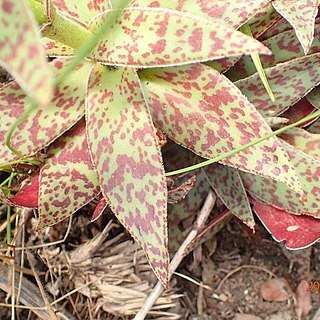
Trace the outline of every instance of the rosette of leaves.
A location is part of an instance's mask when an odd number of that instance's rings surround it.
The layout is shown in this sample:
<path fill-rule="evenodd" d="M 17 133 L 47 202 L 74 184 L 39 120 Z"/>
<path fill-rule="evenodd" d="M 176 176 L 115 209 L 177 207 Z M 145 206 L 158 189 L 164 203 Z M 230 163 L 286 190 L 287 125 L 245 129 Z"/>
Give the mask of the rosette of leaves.
<path fill-rule="evenodd" d="M 95 219 L 107 205 L 143 248 L 155 273 L 164 285 L 168 285 L 168 248 L 167 211 L 169 215 L 171 233 L 178 242 L 182 234 L 176 227 L 188 215 L 196 213 L 211 186 L 218 196 L 229 210 L 252 229 L 255 224 L 250 202 L 254 205 L 256 213 L 277 240 L 287 240 L 287 247 L 294 249 L 308 246 L 320 238 L 319 223 L 319 144 L 317 119 L 309 127 L 288 131 L 279 138 L 271 135 L 273 128 L 281 128 L 289 121 L 293 122 L 315 111 L 320 106 L 316 87 L 320 80 L 320 58 L 317 15 L 318 5 L 317 0 L 291 2 L 262 0 L 220 1 L 194 1 L 134 0 L 118 10 L 117 1 L 29 0 L 28 5 L 23 1 L 3 0 L 0 13 L 0 23 L 8 28 L 0 28 L 1 63 L 16 79 L 0 89 L 1 169 L 6 170 L 14 164 L 24 162 L 46 147 L 46 155 L 43 165 L 31 175 L 31 180 L 11 199 L 3 192 L 0 197 L 5 204 L 39 208 L 39 227 L 49 226 L 69 216 L 99 196 Z M 163 156 L 167 171 L 190 165 L 202 158 L 211 159 L 212 164 L 199 171 L 176 179 L 176 185 L 167 187 Z M 276 100 L 272 102 L 249 58 L 253 53 L 260 54 L 265 73 Z M 105 24 L 107 29 L 72 72 L 65 76 L 65 69 Z M 173 150 L 161 153 L 157 129 L 173 141 Z M 301 103 L 303 97 L 309 106 L 294 119 L 291 110 Z M 236 30 L 244 24 L 250 26 L 254 39 Z M 4 143 L 9 128 L 15 127 L 10 142 L 12 151 Z M 222 156 L 249 144 L 253 145 L 226 158 Z M 31 17 L 32 11 L 40 27 L 42 39 Z M 59 79 L 50 97 L 53 80 L 50 72 Z M 50 63 L 45 63 L 45 56 L 52 58 Z M 254 146 L 256 139 L 264 140 Z"/>

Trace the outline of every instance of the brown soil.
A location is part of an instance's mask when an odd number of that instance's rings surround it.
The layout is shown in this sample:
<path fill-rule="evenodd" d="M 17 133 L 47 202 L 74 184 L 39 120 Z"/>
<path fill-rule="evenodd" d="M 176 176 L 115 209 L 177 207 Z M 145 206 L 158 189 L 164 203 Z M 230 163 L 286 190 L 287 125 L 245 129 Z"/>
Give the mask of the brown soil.
<path fill-rule="evenodd" d="M 90 223 L 88 211 L 92 208 L 88 207 L 80 213 L 74 216 L 67 239 L 62 243 L 30 250 L 27 258 L 16 251 L 16 259 L 22 259 L 24 269 L 37 272 L 40 282 L 30 275 L 24 274 L 22 285 L 27 287 L 26 295 L 34 296 L 39 306 L 43 306 L 45 298 L 51 301 L 61 298 L 55 306 L 59 319 L 131 319 L 153 287 L 155 279 L 142 252 L 118 224 L 111 214 L 107 214 L 94 223 Z M 281 249 L 261 227 L 255 237 L 250 237 L 236 221 L 232 220 L 217 236 L 198 248 L 186 258 L 180 266 L 178 272 L 210 287 L 208 289 L 177 276 L 172 279 L 172 289 L 166 292 L 150 319 L 196 319 L 203 320 L 210 319 L 227 320 L 231 319 L 242 320 L 298 320 L 295 310 L 295 302 L 294 295 L 284 302 L 271 302 L 263 301 L 259 293 L 261 285 L 271 277 L 285 277 L 294 293 L 299 281 L 296 265 L 290 269 L 290 263 L 284 255 Z M 32 218 L 25 229 L 26 237 L 19 242 L 25 246 L 38 245 L 63 238 L 68 226 L 68 221 L 51 228 L 43 235 L 35 235 L 32 231 Z M 320 280 L 320 244 L 313 247 L 310 280 Z M 5 280 L 11 281 L 10 274 L 10 267 L 4 267 L 0 280 L 0 303 L 7 303 L 5 290 L 9 291 L 10 286 Z M 37 316 L 29 310 L 16 309 L 16 319 L 51 319 L 48 315 Z M 313 309 L 303 320 L 316 320 L 314 316 L 320 307 L 320 294 L 312 293 Z M 2 305 L 0 309 L 0 319 L 11 319 L 11 309 Z M 100 233 L 110 221 L 114 223 L 101 235 Z M 43 287 L 45 294 L 41 293 L 38 287 Z"/>

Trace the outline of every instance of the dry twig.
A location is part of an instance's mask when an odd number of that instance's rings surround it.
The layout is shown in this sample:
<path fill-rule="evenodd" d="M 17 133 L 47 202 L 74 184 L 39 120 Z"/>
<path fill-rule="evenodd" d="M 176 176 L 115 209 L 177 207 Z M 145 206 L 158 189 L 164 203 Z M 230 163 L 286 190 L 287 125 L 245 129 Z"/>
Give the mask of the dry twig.
<path fill-rule="evenodd" d="M 216 198 L 214 192 L 210 191 L 202 208 L 199 214 L 197 219 L 188 235 L 178 250 L 171 262 L 169 266 L 169 280 L 181 262 L 188 252 L 188 247 L 196 237 L 199 231 L 204 225 L 212 210 L 215 204 Z M 143 320 L 147 315 L 149 311 L 160 296 L 164 290 L 164 289 L 160 282 L 158 282 L 149 296 L 141 310 L 138 312 L 133 320 Z"/>

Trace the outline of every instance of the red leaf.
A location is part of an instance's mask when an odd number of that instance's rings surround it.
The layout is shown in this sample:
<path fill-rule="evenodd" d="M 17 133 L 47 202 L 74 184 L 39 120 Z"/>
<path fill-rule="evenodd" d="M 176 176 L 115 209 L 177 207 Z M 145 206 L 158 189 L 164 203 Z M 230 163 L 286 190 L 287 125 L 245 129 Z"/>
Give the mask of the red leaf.
<path fill-rule="evenodd" d="M 320 220 L 307 216 L 299 216 L 291 214 L 285 211 L 273 207 L 267 204 L 259 203 L 251 198 L 250 200 L 253 205 L 253 208 L 259 218 L 266 228 L 272 235 L 275 240 L 279 242 L 282 241 L 286 241 L 285 246 L 289 249 L 293 250 L 305 248 L 317 242 L 320 238 Z"/>
<path fill-rule="evenodd" d="M 97 204 L 93 214 L 91 218 L 91 222 L 93 222 L 99 218 L 108 205 L 108 204 L 105 198 L 104 198 L 101 194 Z"/>
<path fill-rule="evenodd" d="M 30 208 L 37 208 L 38 206 L 39 194 L 39 172 L 35 173 L 37 174 L 32 175 L 29 183 L 25 185 L 19 190 L 17 194 L 10 198 L 9 199 L 14 205 Z"/>

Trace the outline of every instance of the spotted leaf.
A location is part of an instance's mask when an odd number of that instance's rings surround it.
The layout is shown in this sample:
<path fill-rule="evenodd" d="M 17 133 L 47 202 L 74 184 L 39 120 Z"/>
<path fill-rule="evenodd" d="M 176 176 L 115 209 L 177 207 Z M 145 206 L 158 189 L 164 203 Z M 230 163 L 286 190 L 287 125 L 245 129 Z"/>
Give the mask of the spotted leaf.
<path fill-rule="evenodd" d="M 320 88 L 319 86 L 315 88 L 305 97 L 308 99 L 308 100 L 315 108 L 320 109 Z M 320 38 L 320 35 L 319 36 Z"/>
<path fill-rule="evenodd" d="M 68 46 L 58 41 L 44 37 L 41 40 L 43 47 L 44 45 L 46 55 L 50 57 L 62 57 L 73 56 L 75 53 L 75 49 Z"/>
<path fill-rule="evenodd" d="M 133 69 L 125 68 L 110 69 L 97 64 L 93 70 L 89 80 L 87 96 L 87 113 L 86 111 L 88 140 L 93 162 L 96 167 L 103 194 L 118 219 L 132 235 L 142 246 L 154 271 L 163 284 L 167 287 L 168 277 L 167 219 L 167 190 L 161 156 L 152 120 L 142 94 L 137 75 Z"/>
<path fill-rule="evenodd" d="M 265 68 L 271 67 L 283 62 L 289 61 L 296 58 L 305 56 L 303 49 L 300 44 L 293 29 L 288 30 L 280 33 L 273 36 L 262 42 L 262 43 L 272 51 L 273 55 L 261 55 L 260 59 L 263 66 Z M 252 62 L 251 58 L 248 56 L 243 56 L 228 73 L 228 77 L 234 81 L 247 77 L 255 73 L 256 71 Z M 317 28 L 315 30 L 315 37 L 309 50 L 309 54 L 316 53 L 320 51 L 320 24 L 317 24 Z"/>
<path fill-rule="evenodd" d="M 177 203 L 184 199 L 190 191 L 194 186 L 196 181 L 196 177 L 195 175 L 185 181 L 181 184 L 173 187 L 168 190 L 168 203 L 172 204 Z"/>
<path fill-rule="evenodd" d="M 236 29 L 247 21 L 264 7 L 268 5 L 269 0 L 240 0 L 234 1 L 230 0 L 214 1 L 192 0 L 181 1 L 179 0 L 173 0 L 169 1 L 165 0 L 132 0 L 129 5 L 131 7 L 146 7 L 175 9 L 179 11 L 188 12 L 198 17 L 201 17 L 219 24 Z"/>
<path fill-rule="evenodd" d="M 313 39 L 314 27 L 315 19 L 317 15 L 318 11 L 318 0 L 297 0 L 293 1 L 279 0 L 274 0 L 272 3 L 275 9 L 292 25 L 296 32 L 298 38 L 304 50 L 305 54 L 307 54 Z"/>
<path fill-rule="evenodd" d="M 214 164 L 204 168 L 206 174 L 210 182 L 212 187 L 216 193 L 229 210 L 242 221 L 253 230 L 255 224 L 250 205 L 239 173 L 237 169 L 236 169 L 219 164 Z"/>
<path fill-rule="evenodd" d="M 271 132 L 270 128 L 253 106 L 229 80 L 218 72 L 211 68 L 200 64 L 172 68 L 150 69 L 141 72 L 140 77 L 156 126 L 160 128 L 173 140 L 205 158 L 212 158 L 248 143 Z M 300 193 L 302 192 L 286 154 L 277 138 L 272 138 L 221 161 L 223 164 L 283 182 Z"/>
<path fill-rule="evenodd" d="M 320 220 L 305 216 L 295 216 L 283 210 L 280 210 L 269 205 L 260 203 L 256 201 L 252 201 L 254 206 L 254 210 L 261 221 L 277 242 L 284 241 L 286 248 L 293 250 L 301 249 L 309 247 L 320 239 Z"/>
<path fill-rule="evenodd" d="M 64 15 L 68 16 L 85 24 L 86 24 L 95 16 L 103 12 L 112 8 L 109 0 L 90 0 L 86 1 L 72 0 L 51 0 L 52 4 L 55 6 L 58 11 Z"/>
<path fill-rule="evenodd" d="M 240 172 L 246 189 L 254 199 L 267 203 L 272 206 L 290 213 L 298 215 L 303 214 L 310 215 L 316 218 L 320 218 L 320 192 L 319 194 L 320 161 L 303 152 L 296 149 L 283 141 L 282 143 L 289 155 L 291 162 L 295 169 L 300 182 L 304 191 L 304 196 L 302 197 L 288 188 L 282 183 L 267 179 L 247 173 Z"/>
<path fill-rule="evenodd" d="M 52 97 L 53 89 L 53 78 L 40 42 L 40 38 L 36 23 L 24 0 L 17 1 L 15 0 L 2 0 L 0 10 L 0 21 L 1 25 L 0 34 L 0 64 L 11 74 L 30 97 L 42 105 L 46 107 Z"/>
<path fill-rule="evenodd" d="M 104 195 L 100 195 L 99 199 L 92 216 L 91 218 L 91 222 L 92 222 L 98 219 L 102 214 L 107 207 L 108 205 L 107 200 L 102 196 Z"/>
<path fill-rule="evenodd" d="M 313 134 L 299 128 L 293 128 L 289 130 L 288 130 L 280 135 L 280 137 L 295 148 L 295 149 L 300 150 L 309 155 L 315 159 L 320 161 L 320 135 L 318 134 Z"/>
<path fill-rule="evenodd" d="M 257 52 L 269 55 L 269 51 L 256 40 L 230 28 L 217 23 L 208 21 L 189 14 L 173 10 L 157 8 L 131 8 L 123 11 L 110 29 L 105 39 L 99 42 L 92 54 L 93 59 L 110 65 L 142 67 L 177 65 L 201 61 L 216 59 L 227 56 L 232 56 L 247 53 Z M 91 29 L 96 30 L 111 12 L 111 11 L 97 17 L 91 24 Z"/>
<path fill-rule="evenodd" d="M 255 15 L 249 22 L 252 33 L 255 38 L 259 37 L 265 33 L 276 23 L 281 19 L 281 17 L 274 9 L 271 3 L 270 2 L 267 6 L 263 6 Z"/>
<path fill-rule="evenodd" d="M 96 197 L 100 191 L 97 176 L 92 164 L 88 149 L 85 133 L 85 126 L 84 121 L 81 121 L 63 136 L 53 143 L 48 150 L 47 157 L 44 165 L 41 169 L 40 174 L 39 203 L 39 213 L 40 217 L 39 228 L 47 227 L 60 221 L 68 217 Z"/>
<path fill-rule="evenodd" d="M 238 81 L 234 84 L 239 87 L 243 94 L 247 96 L 249 100 L 257 109 L 262 115 L 267 117 L 279 115 L 302 98 L 320 82 L 320 53 L 317 53 L 291 60 L 277 65 L 273 67 L 265 69 L 265 73 L 276 99 L 275 102 L 272 102 L 262 83 L 259 79 L 259 75 L 256 74 Z"/>
<path fill-rule="evenodd" d="M 30 113 L 14 132 L 11 141 L 12 146 L 17 150 L 24 155 L 28 155 L 33 154 L 47 145 L 67 130 L 83 116 L 84 112 L 84 101 L 86 84 L 92 64 L 90 62 L 84 61 L 73 71 L 71 75 L 56 88 L 53 99 L 51 101 L 49 107 L 38 107 Z M 16 156 L 5 146 L 5 139 L 8 130 L 16 121 L 21 114 L 32 106 L 32 102 L 24 93 L 16 82 L 12 82 L 0 89 L 0 110 L 1 114 L 0 129 L 0 159 L 5 162 L 15 160 Z M 67 59 L 57 59 L 52 62 L 53 69 L 59 74 L 60 70 L 69 60 Z"/>

